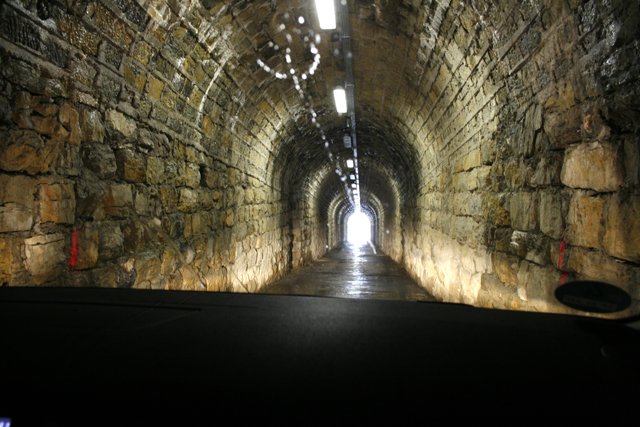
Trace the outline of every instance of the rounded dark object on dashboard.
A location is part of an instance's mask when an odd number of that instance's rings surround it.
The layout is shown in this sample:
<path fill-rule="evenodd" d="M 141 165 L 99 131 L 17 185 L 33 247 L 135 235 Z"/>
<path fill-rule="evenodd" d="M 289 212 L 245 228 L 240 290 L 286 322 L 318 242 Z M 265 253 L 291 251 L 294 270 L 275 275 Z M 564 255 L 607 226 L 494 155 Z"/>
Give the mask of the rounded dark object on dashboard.
<path fill-rule="evenodd" d="M 569 307 L 586 312 L 603 313 L 611 313 L 621 311 L 629 307 L 631 303 L 631 298 L 629 294 L 620 288 L 610 284 L 598 281 L 577 280 L 565 284 L 558 287 L 555 292 L 556 298 L 563 304 Z"/>

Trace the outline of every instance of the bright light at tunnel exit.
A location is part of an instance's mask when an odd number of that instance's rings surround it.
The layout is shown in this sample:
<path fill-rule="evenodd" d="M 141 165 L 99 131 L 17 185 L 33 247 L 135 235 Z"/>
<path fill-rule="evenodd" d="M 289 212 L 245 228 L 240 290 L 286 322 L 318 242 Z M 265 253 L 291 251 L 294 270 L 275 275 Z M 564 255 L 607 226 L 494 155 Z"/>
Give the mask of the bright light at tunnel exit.
<path fill-rule="evenodd" d="M 371 240 L 371 224 L 369 218 L 365 214 L 358 210 L 350 216 L 347 222 L 347 241 L 352 244 L 358 246 L 362 246 Z"/>

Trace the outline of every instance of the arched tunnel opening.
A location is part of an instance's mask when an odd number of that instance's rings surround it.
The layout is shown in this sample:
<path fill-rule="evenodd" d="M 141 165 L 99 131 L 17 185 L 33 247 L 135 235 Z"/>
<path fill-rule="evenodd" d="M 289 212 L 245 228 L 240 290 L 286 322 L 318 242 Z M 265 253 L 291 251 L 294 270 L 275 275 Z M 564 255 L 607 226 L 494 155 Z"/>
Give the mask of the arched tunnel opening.
<path fill-rule="evenodd" d="M 418 286 L 438 300 L 495 308 L 581 314 L 554 299 L 556 288 L 575 279 L 611 283 L 631 296 L 632 306 L 612 316 L 625 317 L 640 312 L 640 97 L 639 6 L 637 1 L 533 0 L 504 2 L 441 0 L 353 0 L 335 3 L 339 24 L 329 31 L 319 28 L 314 2 L 281 0 L 175 1 L 128 0 L 62 1 L 8 0 L 0 6 L 0 282 L 4 286 L 101 287 L 258 293 L 300 268 L 311 266 L 349 240 L 348 215 L 361 210 L 371 222 L 371 248 L 395 261 Z M 338 86 L 347 90 L 348 114 L 337 113 L 332 91 Z"/>
<path fill-rule="evenodd" d="M 370 217 L 360 210 L 353 212 L 349 215 L 346 226 L 347 230 L 347 242 L 356 246 L 362 246 L 371 242 L 372 236 L 372 224 L 369 218 Z"/>

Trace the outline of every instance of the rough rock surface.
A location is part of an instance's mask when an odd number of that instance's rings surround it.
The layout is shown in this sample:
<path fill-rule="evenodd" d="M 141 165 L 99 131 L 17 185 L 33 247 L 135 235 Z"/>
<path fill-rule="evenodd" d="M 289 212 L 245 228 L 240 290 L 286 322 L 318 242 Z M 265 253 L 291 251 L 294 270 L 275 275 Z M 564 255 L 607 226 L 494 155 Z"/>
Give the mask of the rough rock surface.
<path fill-rule="evenodd" d="M 587 144 L 581 144 L 576 147 L 572 147 L 567 150 L 561 176 L 562 182 L 566 185 L 573 188 L 592 189 L 599 192 L 610 191 L 616 191 L 624 184 L 623 163 L 618 149 L 611 144 L 602 144 L 598 142 Z"/>

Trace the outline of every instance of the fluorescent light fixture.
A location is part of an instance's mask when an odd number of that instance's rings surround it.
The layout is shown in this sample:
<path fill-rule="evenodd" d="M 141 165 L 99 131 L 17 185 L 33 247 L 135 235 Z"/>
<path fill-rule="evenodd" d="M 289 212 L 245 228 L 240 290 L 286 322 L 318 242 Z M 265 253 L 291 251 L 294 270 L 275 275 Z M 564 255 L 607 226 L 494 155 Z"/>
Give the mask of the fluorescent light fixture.
<path fill-rule="evenodd" d="M 347 161 L 346 159 L 346 163 L 348 168 L 352 168 L 354 167 L 354 163 L 352 159 L 348 159 Z"/>
<path fill-rule="evenodd" d="M 346 135 L 344 135 L 343 138 L 344 147 L 347 148 L 351 148 L 351 140 L 350 136 Z"/>
<path fill-rule="evenodd" d="M 347 111 L 346 93 L 344 89 L 342 88 L 337 88 L 333 90 L 336 106 L 337 112 L 340 113 L 346 113 Z"/>
<path fill-rule="evenodd" d="M 320 28 L 325 30 L 330 29 L 336 29 L 336 21 L 334 5 L 334 0 L 315 0 L 316 8 L 318 16 Z"/>

